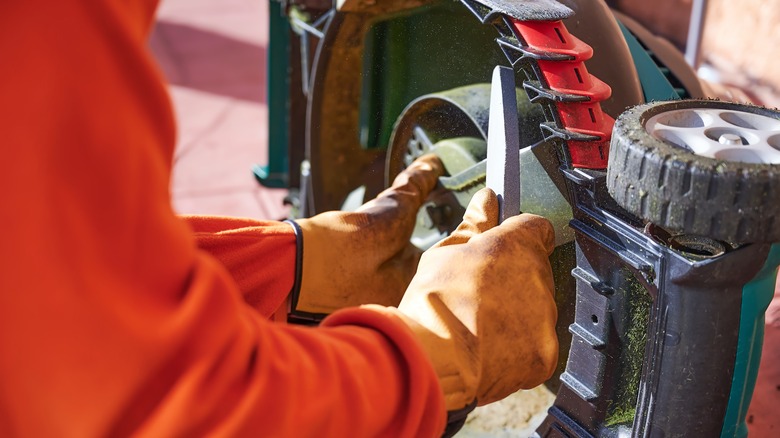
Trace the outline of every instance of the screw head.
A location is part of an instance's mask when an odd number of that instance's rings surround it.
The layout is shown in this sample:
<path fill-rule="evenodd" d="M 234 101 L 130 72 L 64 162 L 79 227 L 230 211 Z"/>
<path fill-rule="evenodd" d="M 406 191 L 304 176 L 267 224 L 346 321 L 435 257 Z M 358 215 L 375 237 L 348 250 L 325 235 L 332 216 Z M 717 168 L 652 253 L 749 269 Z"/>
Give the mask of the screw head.
<path fill-rule="evenodd" d="M 742 139 L 739 135 L 732 133 L 723 133 L 719 138 L 719 143 L 725 145 L 743 145 Z"/>

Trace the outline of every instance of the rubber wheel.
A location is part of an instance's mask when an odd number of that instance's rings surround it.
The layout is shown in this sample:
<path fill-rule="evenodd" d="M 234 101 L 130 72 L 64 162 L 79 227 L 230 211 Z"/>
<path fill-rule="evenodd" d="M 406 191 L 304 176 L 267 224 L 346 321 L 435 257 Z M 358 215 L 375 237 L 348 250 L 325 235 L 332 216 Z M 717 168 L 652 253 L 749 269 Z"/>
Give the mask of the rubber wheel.
<path fill-rule="evenodd" d="M 607 174 L 607 190 L 619 205 L 640 218 L 671 231 L 704 236 L 736 244 L 755 242 L 780 242 L 780 222 L 776 226 L 775 217 L 780 215 L 780 112 L 756 106 L 711 100 L 684 100 L 644 104 L 630 109 L 619 116 L 614 127 Z"/>

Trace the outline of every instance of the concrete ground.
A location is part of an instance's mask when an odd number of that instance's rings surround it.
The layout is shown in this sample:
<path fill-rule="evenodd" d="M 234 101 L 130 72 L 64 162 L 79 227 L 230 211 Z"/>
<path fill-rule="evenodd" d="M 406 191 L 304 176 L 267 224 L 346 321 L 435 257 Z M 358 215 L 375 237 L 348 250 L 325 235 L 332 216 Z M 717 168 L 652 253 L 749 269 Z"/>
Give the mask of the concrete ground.
<path fill-rule="evenodd" d="M 286 208 L 281 204 L 286 192 L 261 188 L 250 171 L 253 164 L 265 164 L 267 153 L 267 121 L 265 60 L 268 36 L 267 17 L 268 1 L 238 0 L 163 0 L 158 11 L 158 21 L 150 41 L 150 46 L 170 84 L 170 89 L 179 128 L 171 188 L 174 207 L 181 213 L 227 215 L 278 220 L 286 216 Z"/>
<path fill-rule="evenodd" d="M 267 48 L 267 0 L 162 0 L 157 25 L 150 41 L 150 46 L 168 80 L 179 126 L 179 131 L 171 189 L 174 207 L 181 213 L 228 215 L 278 220 L 288 212 L 281 202 L 286 192 L 259 187 L 251 172 L 252 164 L 265 164 L 267 153 L 267 122 L 265 57 Z M 758 384 L 748 416 L 752 437 L 777 436 L 780 425 L 780 334 L 780 295 L 776 295 L 767 317 L 764 351 Z M 504 408 L 483 408 L 462 436 L 515 436 L 523 422 L 517 419 L 517 402 L 509 400 Z M 543 393 L 530 396 L 535 403 L 550 398 Z"/>

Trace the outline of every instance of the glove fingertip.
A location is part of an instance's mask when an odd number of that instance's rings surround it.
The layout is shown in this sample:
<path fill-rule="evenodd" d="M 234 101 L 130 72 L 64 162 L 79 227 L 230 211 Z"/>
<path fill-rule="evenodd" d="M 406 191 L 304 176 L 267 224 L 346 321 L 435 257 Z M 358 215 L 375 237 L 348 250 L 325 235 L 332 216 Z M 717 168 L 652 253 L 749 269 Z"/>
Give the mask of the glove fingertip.
<path fill-rule="evenodd" d="M 545 218 L 540 216 L 536 216 L 537 220 L 536 220 L 539 231 L 543 245 L 549 256 L 554 249 L 555 245 L 555 232 L 554 228 L 552 224 L 549 220 Z"/>
<path fill-rule="evenodd" d="M 449 236 L 435 245 L 434 247 L 438 247 L 456 244 L 460 244 L 468 242 L 471 237 L 485 232 L 498 225 L 499 213 L 499 206 L 496 194 L 490 188 L 483 188 L 473 196 L 467 208 L 462 221 L 454 232 Z"/>
<path fill-rule="evenodd" d="M 408 179 L 415 183 L 424 199 L 432 189 L 435 187 L 439 177 L 444 174 L 444 168 L 440 159 L 435 154 L 427 154 L 418 158 L 398 176 L 406 174 Z"/>
<path fill-rule="evenodd" d="M 483 188 L 475 194 L 470 203 L 464 216 L 464 222 L 468 217 L 470 222 L 478 226 L 481 233 L 499 224 L 499 202 L 497 196 L 493 190 L 489 188 Z"/>
<path fill-rule="evenodd" d="M 444 174 L 444 168 L 443 164 L 437 155 L 430 153 L 420 157 L 413 163 L 422 167 L 428 167 L 425 170 L 431 171 L 433 173 L 438 177 Z"/>
<path fill-rule="evenodd" d="M 523 214 L 510 218 L 504 222 L 504 224 L 518 229 L 522 234 L 530 237 L 533 236 L 534 240 L 538 241 L 541 246 L 549 256 L 555 248 L 555 231 L 551 222 L 544 217 L 533 214 L 523 213 Z"/>

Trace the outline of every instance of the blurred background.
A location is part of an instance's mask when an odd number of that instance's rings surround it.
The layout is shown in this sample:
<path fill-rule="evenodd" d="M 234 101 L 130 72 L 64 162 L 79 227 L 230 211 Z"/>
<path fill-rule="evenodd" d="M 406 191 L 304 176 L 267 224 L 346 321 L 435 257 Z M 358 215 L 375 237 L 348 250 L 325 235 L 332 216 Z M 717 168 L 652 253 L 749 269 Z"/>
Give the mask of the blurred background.
<path fill-rule="evenodd" d="M 780 28 L 777 24 L 780 17 L 780 2 L 773 0 L 709 0 L 707 10 L 701 48 L 701 64 L 700 75 L 707 79 L 738 87 L 752 98 L 768 106 L 777 107 L 780 103 L 780 58 L 775 55 L 780 39 Z M 679 49 L 685 51 L 693 0 L 607 0 L 609 5 L 638 21 L 654 33 L 667 39 Z"/>
<path fill-rule="evenodd" d="M 285 191 L 262 188 L 256 181 L 251 170 L 252 164 L 265 162 L 267 154 L 266 51 L 268 40 L 268 0 L 162 0 L 158 9 L 157 22 L 149 44 L 168 81 L 178 125 L 178 137 L 171 188 L 174 208 L 180 213 L 224 215 L 273 219 L 285 218 L 286 210 L 282 203 Z"/>
<path fill-rule="evenodd" d="M 268 41 L 268 0 L 162 0 L 158 12 L 158 20 L 149 44 L 168 82 L 178 122 L 178 136 L 171 190 L 174 208 L 180 213 L 240 216 L 261 219 L 283 219 L 288 211 L 283 202 L 286 191 L 261 187 L 254 178 L 252 165 L 267 163 L 266 53 Z M 745 95 L 767 106 L 780 107 L 780 58 L 775 53 L 780 44 L 780 2 L 773 0 L 709 0 L 702 41 L 700 75 Z M 767 313 L 766 337 L 759 381 L 748 416 L 752 437 L 780 436 L 780 311 L 780 300 L 776 291 L 775 300 Z M 693 0 L 609 0 L 608 4 L 644 25 L 652 32 L 667 39 L 682 52 L 685 48 Z M 505 428 L 501 412 L 491 413 L 488 427 Z"/>

